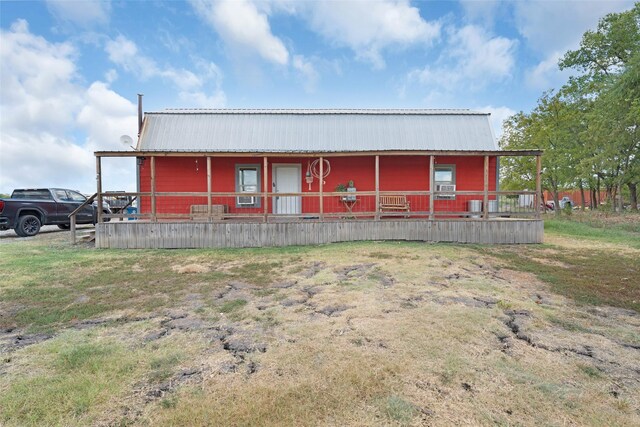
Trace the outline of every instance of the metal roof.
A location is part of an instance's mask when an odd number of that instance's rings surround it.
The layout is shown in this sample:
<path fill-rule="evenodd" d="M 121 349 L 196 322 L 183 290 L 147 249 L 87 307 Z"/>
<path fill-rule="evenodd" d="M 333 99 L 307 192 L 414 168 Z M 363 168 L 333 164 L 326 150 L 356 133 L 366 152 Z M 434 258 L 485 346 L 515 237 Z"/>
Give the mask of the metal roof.
<path fill-rule="evenodd" d="M 318 152 L 397 151 L 426 150 L 450 150 L 463 151 L 496 150 L 497 146 L 489 121 L 489 114 L 465 110 L 421 110 L 417 109 L 395 110 L 383 109 L 361 110 L 308 110 L 304 109 L 288 110 L 198 110 L 188 109 L 146 113 L 143 127 L 137 149 L 141 151 L 251 152 Z"/>

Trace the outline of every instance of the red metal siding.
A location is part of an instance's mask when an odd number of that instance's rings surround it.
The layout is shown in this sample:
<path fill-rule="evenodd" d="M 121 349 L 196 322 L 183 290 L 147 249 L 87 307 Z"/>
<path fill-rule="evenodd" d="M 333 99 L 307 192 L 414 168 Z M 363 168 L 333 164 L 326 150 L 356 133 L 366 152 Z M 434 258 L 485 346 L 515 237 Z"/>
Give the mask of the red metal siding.
<path fill-rule="evenodd" d="M 207 174 L 206 157 L 156 157 L 156 192 L 207 192 Z M 380 156 L 380 191 L 427 191 L 429 187 L 429 156 Z M 358 191 L 375 191 L 375 158 L 371 156 L 330 157 L 331 173 L 325 180 L 324 192 L 333 192 L 339 183 L 346 184 L 352 179 Z M 483 156 L 471 157 L 456 157 L 436 156 L 435 164 L 456 165 L 456 183 L 458 191 L 483 191 Z M 212 169 L 212 192 L 235 192 L 235 169 L 237 164 L 255 164 L 263 166 L 263 158 L 231 157 L 213 157 L 211 161 Z M 188 213 L 190 204 L 207 204 L 207 197 L 157 197 L 157 213 Z M 316 178 L 310 188 L 305 179 L 308 164 L 315 159 L 269 157 L 268 186 L 272 181 L 272 164 L 277 163 L 292 163 L 301 165 L 301 192 L 319 192 L 319 182 Z M 467 200 L 481 198 L 481 196 L 459 196 L 454 200 L 438 200 L 434 202 L 436 211 L 465 211 Z M 212 203 L 227 205 L 230 213 L 263 213 L 263 207 L 256 208 L 236 207 L 234 197 L 214 197 Z M 140 192 L 150 192 L 150 160 L 146 158 L 140 168 Z M 347 209 L 338 198 L 326 196 L 324 202 L 324 212 L 343 212 Z M 422 196 L 409 196 L 412 211 L 428 211 L 428 198 Z M 360 198 L 353 211 L 375 211 L 374 196 Z M 303 197 L 302 213 L 318 213 L 319 201 L 314 197 Z M 490 157 L 489 190 L 494 192 L 496 185 L 496 157 Z M 142 201 L 141 212 L 150 212 L 150 201 L 146 196 Z M 272 204 L 269 199 L 269 212 L 272 212 Z"/>

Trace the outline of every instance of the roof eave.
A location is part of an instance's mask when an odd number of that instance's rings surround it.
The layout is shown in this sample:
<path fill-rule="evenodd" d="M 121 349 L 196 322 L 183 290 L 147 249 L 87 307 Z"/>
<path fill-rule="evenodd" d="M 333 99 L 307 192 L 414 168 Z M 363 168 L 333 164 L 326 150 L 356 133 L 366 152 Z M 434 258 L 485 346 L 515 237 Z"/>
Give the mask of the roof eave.
<path fill-rule="evenodd" d="M 155 151 L 151 150 L 129 151 L 97 151 L 93 154 L 97 157 L 201 157 L 205 156 L 216 157 L 334 157 L 361 156 L 371 156 L 375 155 L 386 156 L 418 155 L 451 156 L 521 156 L 539 156 L 543 154 L 543 150 L 533 149 L 531 150 L 406 150 L 350 151 L 333 152 L 323 151 L 312 152 L 308 151 L 212 151 L 169 150 Z"/>

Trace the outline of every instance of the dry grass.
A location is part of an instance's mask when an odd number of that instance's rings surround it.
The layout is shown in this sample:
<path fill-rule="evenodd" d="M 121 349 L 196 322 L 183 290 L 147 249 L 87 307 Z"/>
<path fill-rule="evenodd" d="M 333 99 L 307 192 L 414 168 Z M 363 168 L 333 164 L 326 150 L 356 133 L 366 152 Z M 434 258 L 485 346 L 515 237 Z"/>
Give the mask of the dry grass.
<path fill-rule="evenodd" d="M 172 271 L 182 274 L 207 273 L 209 270 L 210 272 L 210 267 L 205 265 L 197 264 L 190 264 L 186 265 L 176 265 L 172 266 Z"/>
<path fill-rule="evenodd" d="M 502 248 L 406 243 L 354 243 L 318 247 L 251 250 L 173 251 L 99 251 L 71 248 L 52 238 L 40 241 L 21 241 L 0 246 L 0 295 L 3 331 L 0 335 L 0 424 L 17 425 L 424 425 L 483 424 L 558 425 L 639 425 L 640 415 L 640 314 L 630 309 L 574 301 L 572 294 L 560 293 L 553 282 L 546 283 L 526 268 L 516 268 L 520 258 L 535 265 L 552 258 L 564 266 L 552 266 L 564 272 L 589 255 L 559 244 L 534 247 Z M 34 340 L 31 345 L 19 345 L 18 335 Z M 28 263 L 16 254 L 16 249 L 31 255 Z M 28 315 L 40 311 L 47 320 Z M 639 283 L 637 270 L 631 278 Z"/>

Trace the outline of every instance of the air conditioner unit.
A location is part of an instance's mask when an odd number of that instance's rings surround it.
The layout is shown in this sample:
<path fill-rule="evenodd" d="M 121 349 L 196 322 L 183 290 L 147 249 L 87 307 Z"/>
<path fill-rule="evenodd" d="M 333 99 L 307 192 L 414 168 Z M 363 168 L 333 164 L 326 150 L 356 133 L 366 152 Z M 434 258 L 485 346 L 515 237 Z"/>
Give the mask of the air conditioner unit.
<path fill-rule="evenodd" d="M 237 198 L 237 204 L 240 205 L 255 205 L 255 197 L 253 196 L 240 196 L 238 197 Z"/>
<path fill-rule="evenodd" d="M 455 194 L 447 194 L 447 192 L 455 192 L 456 190 L 456 185 L 450 184 L 440 184 L 436 185 L 436 192 L 440 192 L 436 196 L 437 199 L 451 199 L 451 200 L 455 199 Z"/>
<path fill-rule="evenodd" d="M 437 191 L 448 192 L 455 192 L 456 190 L 456 185 L 448 184 L 441 184 L 437 185 Z"/>

